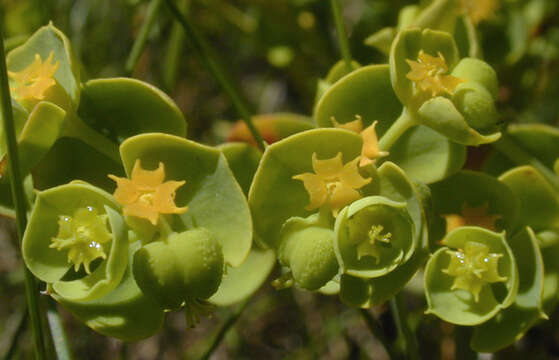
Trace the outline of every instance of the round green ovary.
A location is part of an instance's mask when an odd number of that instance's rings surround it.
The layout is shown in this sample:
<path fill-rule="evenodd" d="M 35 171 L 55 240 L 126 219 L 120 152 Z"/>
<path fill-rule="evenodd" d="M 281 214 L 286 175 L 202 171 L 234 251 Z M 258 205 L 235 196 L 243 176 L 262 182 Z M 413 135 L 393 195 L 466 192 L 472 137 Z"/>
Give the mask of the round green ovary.
<path fill-rule="evenodd" d="M 180 233 L 172 233 L 166 241 L 157 241 L 146 245 L 135 253 L 133 266 L 134 276 L 139 286 L 143 292 L 156 299 L 161 306 L 166 309 L 178 309 L 185 300 L 200 299 L 206 299 L 217 291 L 222 278 L 224 262 L 221 247 L 209 231 L 202 229 L 196 229 Z"/>
<path fill-rule="evenodd" d="M 459 85 L 456 89 L 456 91 L 453 96 L 453 101 L 458 110 L 464 117 L 467 123 L 473 128 L 479 130 L 490 128 L 496 125 L 498 118 L 497 112 L 495 108 L 493 96 L 483 86 L 475 82 L 468 82 Z"/>
<path fill-rule="evenodd" d="M 107 215 L 99 215 L 96 209 L 90 206 L 77 209 L 72 216 L 63 215 L 58 218 L 59 230 L 57 235 L 51 239 L 50 248 L 55 248 L 59 250 L 68 250 L 68 261 L 72 263 L 76 272 L 83 263 L 86 273 L 91 273 L 90 266 L 91 262 L 99 257 L 106 259 L 107 256 L 105 252 L 104 245 L 110 241 L 112 237 L 106 226 L 107 219 Z"/>

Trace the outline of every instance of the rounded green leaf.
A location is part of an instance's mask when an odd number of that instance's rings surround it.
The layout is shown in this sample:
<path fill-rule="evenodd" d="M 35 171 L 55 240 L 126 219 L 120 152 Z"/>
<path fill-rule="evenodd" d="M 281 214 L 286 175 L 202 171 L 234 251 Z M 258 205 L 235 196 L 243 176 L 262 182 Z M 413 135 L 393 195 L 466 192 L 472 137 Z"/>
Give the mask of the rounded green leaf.
<path fill-rule="evenodd" d="M 513 305 L 503 310 L 493 318 L 477 327 L 474 332 L 471 342 L 472 349 L 478 352 L 494 352 L 510 345 L 523 336 L 526 331 L 539 320 L 548 318 L 542 311 L 542 301 L 544 286 L 544 276 L 543 259 L 535 236 L 531 228 L 525 228 L 507 241 L 515 257 L 518 268 L 519 278 L 518 292 Z"/>
<path fill-rule="evenodd" d="M 53 293 L 52 297 L 77 318 L 95 331 L 103 335 L 117 338 L 126 341 L 135 341 L 149 337 L 157 333 L 163 325 L 165 314 L 154 300 L 144 295 L 137 285 L 132 275 L 131 267 L 128 267 L 119 286 L 106 295 L 93 301 L 79 302 L 69 301 Z M 132 264 L 133 255 L 142 244 L 138 241 L 130 244 L 128 263 Z"/>
<path fill-rule="evenodd" d="M 356 115 L 362 116 L 365 128 L 375 120 L 379 122 L 376 128 L 377 134 L 383 134 L 401 112 L 401 106 L 391 88 L 389 69 L 387 65 L 370 65 L 356 70 L 336 82 L 320 99 L 315 108 L 313 117 L 319 127 L 333 127 L 332 117 L 341 124 L 355 120 Z"/>
<path fill-rule="evenodd" d="M 141 133 L 158 132 L 186 137 L 186 122 L 180 110 L 170 97 L 156 87 L 136 79 L 126 78 L 110 78 L 108 79 L 94 79 L 83 84 L 81 96 L 82 97 L 78 111 L 81 117 L 94 128 L 117 142 L 121 142 L 127 138 Z"/>
<path fill-rule="evenodd" d="M 221 283 L 217 292 L 208 299 L 212 303 L 218 306 L 229 306 L 244 300 L 253 295 L 267 279 L 273 269 L 276 262 L 276 257 L 273 250 L 265 250 L 253 248 L 244 263 L 235 268 L 227 268 L 223 276 Z"/>
<path fill-rule="evenodd" d="M 355 201 L 343 210 L 337 217 L 335 227 L 335 244 L 334 248 L 343 273 L 362 278 L 375 278 L 387 274 L 406 261 L 412 256 L 416 245 L 413 222 L 407 211 L 407 204 L 403 202 L 396 202 L 382 196 L 370 196 Z"/>
<path fill-rule="evenodd" d="M 70 42 L 66 36 L 51 23 L 50 23 L 35 32 L 24 44 L 12 50 L 7 56 L 6 61 L 8 70 L 14 72 L 22 70 L 32 63 L 36 54 L 40 55 L 43 60 L 48 58 L 49 54 L 53 52 L 53 60 L 60 62 L 54 77 L 57 82 L 65 91 L 71 99 L 74 107 L 79 103 L 80 91 L 80 87 L 79 76 L 80 72 L 79 65 L 72 52 Z M 63 104 L 56 104 L 60 106 Z"/>
<path fill-rule="evenodd" d="M 221 245 L 225 261 L 232 266 L 239 266 L 246 258 L 251 248 L 252 240 L 252 222 L 247 202 L 241 189 L 228 166 L 227 161 L 219 150 L 178 137 L 166 134 L 154 133 L 134 136 L 124 141 L 120 148 L 121 154 L 126 171 L 129 175 L 135 162 L 139 158 L 144 169 L 155 169 L 161 161 L 165 165 L 166 180 L 186 180 L 186 184 L 177 189 L 175 201 L 178 206 L 188 206 L 188 211 L 180 215 L 181 222 L 186 229 L 202 227 L 210 231 Z"/>
<path fill-rule="evenodd" d="M 34 275 L 45 282 L 53 283 L 56 291 L 60 290 L 60 295 L 69 299 L 80 301 L 90 300 L 102 296 L 114 288 L 119 282 L 123 275 L 126 265 L 128 241 L 127 236 L 127 230 L 118 214 L 119 207 L 111 196 L 103 191 L 88 184 L 82 183 L 71 183 L 40 192 L 37 196 L 23 240 L 22 249 L 23 256 L 27 266 Z M 70 281 L 64 281 L 64 277 L 72 265 L 77 269 L 81 263 L 72 264 L 70 260 L 70 250 L 79 250 L 76 244 L 72 244 L 68 249 L 64 248 L 58 249 L 54 247 L 54 238 L 58 237 L 62 231 L 61 220 L 73 217 L 77 210 L 93 207 L 99 216 L 108 215 L 110 227 L 110 243 L 103 243 L 94 235 L 87 235 L 90 239 L 101 246 L 105 254 L 106 258 L 94 271 L 78 280 Z M 86 224 L 85 231 L 90 233 L 91 229 Z M 81 231 L 78 228 L 71 231 Z M 88 267 L 88 262 L 83 262 Z"/>
<path fill-rule="evenodd" d="M 494 316 L 501 310 L 511 305 L 516 295 L 518 287 L 518 272 L 514 256 L 505 238 L 504 233 L 499 234 L 477 227 L 462 227 L 454 230 L 448 234 L 445 244 L 449 246 L 437 250 L 431 257 L 427 263 L 425 271 L 425 288 L 428 306 L 426 313 L 431 313 L 450 323 L 471 326 L 481 324 Z M 470 244 L 474 244 L 474 253 L 468 255 L 468 248 Z M 472 264 L 465 273 L 456 266 L 466 266 Z M 487 260 L 490 265 L 484 270 L 479 270 L 485 267 L 486 261 L 479 261 L 487 258 L 495 261 Z M 479 279 L 472 271 L 481 271 Z M 460 285 L 464 286 L 464 281 L 469 290 L 464 290 Z M 451 272 L 454 268 L 458 275 Z M 453 266 L 452 258 L 456 259 Z M 486 273 L 488 278 L 484 278 Z"/>
<path fill-rule="evenodd" d="M 281 227 L 286 220 L 294 216 L 307 217 L 313 213 L 305 208 L 309 203 L 309 196 L 302 182 L 291 177 L 313 171 L 312 164 L 313 152 L 320 159 L 334 158 L 340 152 L 344 164 L 354 159 L 361 154 L 362 141 L 359 135 L 345 130 L 337 129 L 315 129 L 294 135 L 269 146 L 264 153 L 249 192 L 249 203 L 252 211 L 255 231 L 255 239 L 265 247 L 277 248 L 279 244 L 279 236 Z M 370 185 L 374 186 L 374 180 Z"/>
<path fill-rule="evenodd" d="M 231 170 L 242 189 L 244 194 L 247 195 L 255 173 L 262 156 L 261 152 L 256 148 L 246 143 L 236 142 L 238 143 L 226 143 L 217 147 L 221 150 L 227 161 Z"/>

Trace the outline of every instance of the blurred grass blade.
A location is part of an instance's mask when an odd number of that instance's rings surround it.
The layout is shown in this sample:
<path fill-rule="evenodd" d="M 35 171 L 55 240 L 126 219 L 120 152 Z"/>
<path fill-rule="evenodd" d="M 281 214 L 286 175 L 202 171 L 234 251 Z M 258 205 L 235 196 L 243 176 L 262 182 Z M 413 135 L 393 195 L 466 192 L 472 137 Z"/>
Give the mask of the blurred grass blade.
<path fill-rule="evenodd" d="M 169 38 L 168 45 L 166 50 L 162 72 L 163 83 L 167 91 L 173 91 L 175 87 L 177 79 L 177 75 L 181 57 L 183 51 L 185 36 L 183 30 L 178 22 L 174 22 L 172 27 L 171 34 Z M 188 8 L 189 0 L 179 0 L 178 8 L 186 14 Z"/>
<path fill-rule="evenodd" d="M 73 359 L 68 341 L 65 332 L 60 314 L 58 312 L 55 301 L 53 299 L 49 299 L 48 303 L 47 316 L 49 327 L 51 334 L 55 352 L 58 360 L 71 360 Z"/>

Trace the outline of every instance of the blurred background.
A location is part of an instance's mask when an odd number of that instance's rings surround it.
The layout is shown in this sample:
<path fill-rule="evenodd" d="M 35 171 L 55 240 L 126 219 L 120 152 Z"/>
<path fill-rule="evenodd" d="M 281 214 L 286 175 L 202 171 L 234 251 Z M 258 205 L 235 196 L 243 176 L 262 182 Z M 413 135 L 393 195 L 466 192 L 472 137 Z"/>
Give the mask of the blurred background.
<path fill-rule="evenodd" d="M 145 0 L 2 0 L 5 43 L 8 50 L 20 44 L 37 29 L 50 21 L 69 36 L 78 59 L 82 60 L 84 72 L 82 79 L 106 77 L 131 76 L 160 87 L 173 98 L 183 112 L 188 123 L 188 138 L 214 145 L 223 142 L 237 119 L 237 115 L 228 98 L 194 55 L 182 32 L 163 1 L 147 37 L 146 45 L 132 70 L 127 63 L 133 44 L 148 13 L 150 2 Z M 177 5 L 190 17 L 212 45 L 255 113 L 290 112 L 311 116 L 318 81 L 340 58 L 329 1 L 323 0 L 176 0 Z M 268 283 L 280 273 L 275 272 L 248 304 L 248 308 L 211 359 L 386 359 L 385 351 L 369 332 L 358 311 L 344 306 L 337 298 L 291 289 L 276 291 Z M 484 57 L 497 71 L 501 85 L 498 104 L 503 123 L 511 122 L 559 124 L 559 0 L 502 0 L 494 15 L 478 25 Z M 205 319 L 195 328 L 186 330 L 183 313 L 170 313 L 160 335 L 139 342 L 127 344 L 98 335 L 61 310 L 75 359 L 195 359 L 204 351 L 220 325 L 233 309 L 218 309 L 213 319 Z M 15 333 L 21 335 L 14 358 L 32 359 L 31 335 L 21 321 L 25 304 L 22 265 L 12 219 L 0 219 L 0 355 L 7 352 Z M 396 24 L 399 9 L 416 1 L 394 0 L 344 0 L 343 7 L 352 55 L 361 64 L 386 63 L 386 55 L 364 44 L 365 38 L 382 28 Z M 416 329 L 423 359 L 454 359 L 453 326 L 423 315 L 425 304 L 420 278 L 415 278 L 407 288 L 412 326 Z M 547 322 L 535 327 L 516 345 L 485 359 L 559 359 L 559 314 L 557 310 Z M 382 306 L 371 310 L 384 326 L 388 339 L 395 338 L 396 332 L 387 307 Z"/>

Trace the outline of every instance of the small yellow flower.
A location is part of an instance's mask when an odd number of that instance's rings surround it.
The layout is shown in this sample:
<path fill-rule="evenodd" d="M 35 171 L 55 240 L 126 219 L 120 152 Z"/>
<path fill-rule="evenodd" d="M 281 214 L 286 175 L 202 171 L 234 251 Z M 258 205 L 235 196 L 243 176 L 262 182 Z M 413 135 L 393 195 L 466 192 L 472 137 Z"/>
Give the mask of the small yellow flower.
<path fill-rule="evenodd" d="M 451 75 L 446 75 L 448 68 L 445 60 L 442 54 L 439 52 L 437 57 L 432 56 L 421 50 L 419 53 L 417 61 L 407 59 L 406 61 L 409 65 L 411 69 L 409 73 L 405 76 L 410 80 L 414 82 L 419 89 L 426 92 L 430 92 L 433 97 L 446 93 L 452 95 L 457 87 L 463 80 Z"/>
<path fill-rule="evenodd" d="M 108 230 L 106 225 L 107 221 L 107 214 L 99 215 L 95 208 L 89 206 L 77 209 L 72 216 L 60 216 L 58 222 L 59 226 L 59 230 L 57 235 L 51 239 L 50 248 L 55 248 L 59 250 L 68 249 L 68 262 L 74 263 L 74 270 L 78 271 L 82 263 L 87 274 L 91 273 L 90 266 L 91 262 L 98 258 L 106 259 L 106 255 L 103 244 L 107 243 L 112 239 L 112 235 Z"/>
<path fill-rule="evenodd" d="M 310 202 L 305 209 L 309 210 L 313 210 L 326 205 L 333 213 L 335 217 L 340 209 L 354 201 L 361 198 L 361 194 L 357 190 L 369 183 L 373 179 L 369 178 L 364 178 L 359 174 L 357 163 L 361 157 L 357 157 L 353 160 L 343 165 L 342 160 L 342 153 L 339 153 L 334 157 L 330 159 L 318 160 L 315 152 L 312 156 L 312 165 L 315 173 L 304 173 L 292 177 L 294 179 L 303 181 L 304 186 L 310 197 Z"/>
<path fill-rule="evenodd" d="M 169 181 L 163 182 L 165 175 L 164 164 L 160 162 L 158 168 L 152 171 L 142 169 L 139 158 L 137 159 L 132 170 L 131 179 L 117 177 L 113 175 L 107 175 L 118 184 L 114 194 L 115 199 L 124 206 L 123 212 L 125 216 L 133 216 L 148 219 L 153 225 L 157 225 L 159 214 L 180 214 L 187 211 L 187 207 L 177 207 L 174 201 L 177 189 L 185 183 L 185 181 Z"/>
<path fill-rule="evenodd" d="M 357 250 L 358 260 L 365 256 L 375 257 L 375 261 L 378 265 L 381 255 L 381 247 L 391 247 L 392 234 L 388 232 L 383 233 L 384 227 L 381 225 L 373 225 L 370 229 L 367 234 L 367 239 L 363 241 L 358 245 Z"/>
<path fill-rule="evenodd" d="M 51 51 L 47 59 L 43 63 L 40 55 L 36 54 L 33 62 L 28 66 L 22 70 L 17 72 L 12 72 L 8 71 L 8 76 L 13 79 L 16 85 L 10 89 L 14 93 L 14 97 L 18 99 L 30 99 L 43 100 L 45 96 L 46 91 L 56 83 L 54 76 L 59 66 L 59 61 L 54 62 L 53 64 L 54 52 Z"/>
<path fill-rule="evenodd" d="M 473 24 L 477 24 L 482 21 L 491 18 L 494 14 L 499 6 L 499 0 L 461 0 L 461 6 L 463 13 L 470 17 Z"/>
<path fill-rule="evenodd" d="M 450 262 L 448 268 L 441 270 L 450 276 L 455 277 L 451 290 L 460 289 L 468 291 L 473 295 L 476 302 L 479 302 L 479 295 L 482 288 L 486 283 L 503 282 L 508 278 L 500 276 L 498 272 L 498 260 L 504 255 L 493 253 L 489 253 L 489 248 L 487 245 L 473 241 L 467 241 L 463 250 L 454 251 L 450 250 L 447 251 L 450 257 Z"/>
<path fill-rule="evenodd" d="M 461 214 L 448 214 L 440 215 L 446 219 L 446 231 L 447 233 L 461 226 L 478 226 L 493 231 L 497 231 L 495 224 L 496 220 L 503 218 L 497 214 L 488 214 L 488 202 L 476 207 L 471 207 L 464 203 L 462 209 Z"/>
<path fill-rule="evenodd" d="M 379 158 L 389 155 L 389 153 L 385 151 L 380 151 L 378 144 L 378 139 L 375 128 L 378 121 L 374 121 L 370 126 L 363 130 L 363 123 L 360 115 L 355 115 L 356 119 L 350 122 L 341 124 L 336 121 L 334 117 L 330 117 L 335 127 L 345 129 L 353 132 L 360 133 L 363 143 L 361 156 L 359 164 L 362 167 L 375 162 Z"/>

